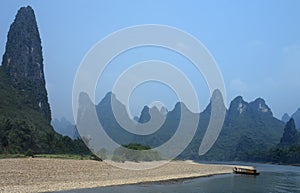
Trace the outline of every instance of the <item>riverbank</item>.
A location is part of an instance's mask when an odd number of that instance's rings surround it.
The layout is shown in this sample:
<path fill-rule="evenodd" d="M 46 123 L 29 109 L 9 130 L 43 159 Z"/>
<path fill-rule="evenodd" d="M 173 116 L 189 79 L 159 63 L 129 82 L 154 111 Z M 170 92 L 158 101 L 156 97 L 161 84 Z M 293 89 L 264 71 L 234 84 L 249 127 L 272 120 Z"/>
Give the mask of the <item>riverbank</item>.
<path fill-rule="evenodd" d="M 99 187 L 117 185 L 142 183 L 147 182 L 155 182 L 173 180 L 192 178 L 221 174 L 232 173 L 232 165 L 201 164 L 188 161 L 173 161 L 154 169 L 144 170 L 126 170 L 114 167 L 107 163 L 90 160 L 73 160 L 57 159 L 35 158 L 17 158 L 15 159 L 0 159 L 0 192 L 46 192 L 66 190 Z M 143 164 L 149 165 L 151 162 L 146 162 L 144 163 L 137 163 L 139 167 L 143 168 Z M 125 162 L 124 164 L 137 164 L 135 163 Z M 152 162 L 152 164 L 156 164 L 158 163 Z"/>

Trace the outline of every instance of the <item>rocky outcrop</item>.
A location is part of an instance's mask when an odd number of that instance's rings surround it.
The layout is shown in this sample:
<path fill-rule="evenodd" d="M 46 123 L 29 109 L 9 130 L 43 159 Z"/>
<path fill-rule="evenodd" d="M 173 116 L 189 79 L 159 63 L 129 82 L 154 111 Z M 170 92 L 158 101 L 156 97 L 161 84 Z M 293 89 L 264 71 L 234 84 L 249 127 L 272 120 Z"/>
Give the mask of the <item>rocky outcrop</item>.
<path fill-rule="evenodd" d="M 20 8 L 17 14 L 14 21 L 11 25 L 8 33 L 5 53 L 3 56 L 2 65 L 10 78 L 13 86 L 20 95 L 22 96 L 23 104 L 28 106 L 42 113 L 50 124 L 51 116 L 50 107 L 48 101 L 47 93 L 45 85 L 45 80 L 43 68 L 43 61 L 41 41 L 35 16 L 33 9 L 29 6 Z"/>

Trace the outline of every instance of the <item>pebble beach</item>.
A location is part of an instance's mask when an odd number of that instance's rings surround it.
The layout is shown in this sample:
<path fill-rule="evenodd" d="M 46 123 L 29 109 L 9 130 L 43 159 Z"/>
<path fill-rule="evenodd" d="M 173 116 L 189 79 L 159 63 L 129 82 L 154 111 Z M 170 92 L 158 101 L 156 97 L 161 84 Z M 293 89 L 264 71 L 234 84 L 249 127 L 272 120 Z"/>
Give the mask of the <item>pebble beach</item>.
<path fill-rule="evenodd" d="M 53 192 L 65 190 L 100 187 L 117 185 L 143 183 L 148 182 L 156 182 L 174 180 L 193 178 L 221 174 L 232 173 L 233 166 L 229 165 L 201 164 L 190 161 L 173 161 L 159 164 L 164 164 L 153 169 L 143 170 L 127 170 L 112 166 L 109 162 L 102 162 L 90 160 L 48 159 L 44 158 L 16 158 L 12 159 L 0 159 L 0 193 L 17 192 Z M 157 164 L 157 162 L 145 162 L 139 163 L 125 162 L 124 165 L 130 165 L 135 164 L 137 168 L 143 168 L 143 164 Z"/>

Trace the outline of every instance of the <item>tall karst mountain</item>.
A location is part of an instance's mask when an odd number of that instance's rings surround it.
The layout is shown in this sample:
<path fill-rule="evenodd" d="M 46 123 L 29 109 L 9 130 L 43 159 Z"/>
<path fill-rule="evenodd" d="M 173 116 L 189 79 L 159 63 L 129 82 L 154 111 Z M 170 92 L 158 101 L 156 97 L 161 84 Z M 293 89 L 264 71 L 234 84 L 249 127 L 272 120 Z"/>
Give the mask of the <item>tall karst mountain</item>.
<path fill-rule="evenodd" d="M 43 68 L 43 61 L 41 41 L 34 12 L 32 8 L 30 6 L 19 9 L 14 21 L 11 25 L 8 34 L 6 48 L 0 68 L 0 153 L 9 154 L 33 152 L 34 153 L 75 153 L 78 149 L 88 153 L 88 151 L 81 141 L 73 141 L 56 133 L 50 124 L 51 118 L 51 114 L 45 84 L 45 80 Z"/>
<path fill-rule="evenodd" d="M 47 93 L 45 86 L 45 81 L 43 67 L 43 61 L 41 41 L 40 37 L 34 12 L 32 8 L 30 6 L 26 7 L 22 7 L 18 12 L 14 21 L 10 27 L 7 38 L 6 50 L 3 56 L 2 65 L 7 73 L 13 86 L 20 95 L 22 95 L 23 103 L 37 111 L 42 112 L 47 121 L 51 121 L 51 116 Z"/>

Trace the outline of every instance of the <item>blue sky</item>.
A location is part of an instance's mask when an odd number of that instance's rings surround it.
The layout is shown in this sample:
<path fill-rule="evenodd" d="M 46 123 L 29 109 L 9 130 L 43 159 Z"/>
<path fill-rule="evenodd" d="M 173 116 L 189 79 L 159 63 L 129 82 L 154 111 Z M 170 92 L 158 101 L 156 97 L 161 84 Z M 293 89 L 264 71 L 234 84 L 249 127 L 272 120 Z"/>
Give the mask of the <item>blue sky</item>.
<path fill-rule="evenodd" d="M 206 46 L 217 62 L 224 79 L 227 93 L 227 107 L 232 99 L 240 94 L 247 102 L 259 97 L 264 98 L 276 117 L 280 118 L 284 112 L 291 114 L 300 106 L 300 8 L 300 1 L 259 1 L 221 1 L 179 1 L 173 0 L 157 1 L 143 0 L 145 1 L 132 0 L 128 1 L 68 0 L 61 1 L 57 0 L 33 1 L 11 0 L 0 2 L 0 54 L 4 53 L 7 33 L 18 9 L 22 6 L 31 5 L 35 11 L 42 41 L 45 71 L 48 92 L 53 118 L 59 118 L 63 116 L 72 121 L 72 89 L 76 71 L 87 52 L 93 45 L 106 36 L 115 31 L 126 27 L 143 24 L 161 24 L 176 27 L 191 34 Z M 201 75 L 195 74 L 188 61 L 164 50 L 145 48 L 141 50 L 135 50 L 124 54 L 107 68 L 107 72 L 99 81 L 96 97 L 98 102 L 110 88 L 111 83 L 123 67 L 139 59 L 146 59 L 157 58 L 172 62 L 186 74 L 197 87 L 201 111 L 207 104 L 209 100 L 206 84 Z M 145 103 L 149 103 L 153 100 L 161 100 L 170 110 L 177 100 L 173 92 L 164 85 L 147 83 L 139 87 L 132 95 L 131 101 L 135 101 L 130 108 L 133 114 L 137 114 Z M 152 92 L 164 90 L 166 92 Z"/>

